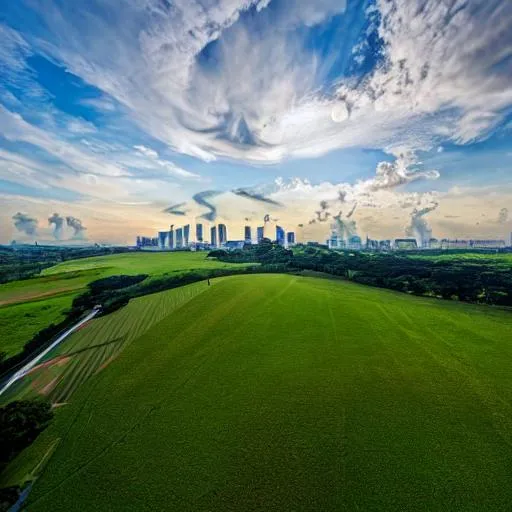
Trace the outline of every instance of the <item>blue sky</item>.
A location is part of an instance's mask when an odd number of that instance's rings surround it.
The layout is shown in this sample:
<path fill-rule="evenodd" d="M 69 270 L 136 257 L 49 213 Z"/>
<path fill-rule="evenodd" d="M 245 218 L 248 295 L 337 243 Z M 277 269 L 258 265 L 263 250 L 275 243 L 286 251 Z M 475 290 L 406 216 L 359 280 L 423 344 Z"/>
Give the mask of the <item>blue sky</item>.
<path fill-rule="evenodd" d="M 496 0 L 316 0 L 115 0 L 5 0 L 0 6 L 0 195 L 4 206 L 0 215 L 0 242 L 29 239 L 52 240 L 56 236 L 46 219 L 54 213 L 80 218 L 87 229 L 78 235 L 91 241 L 130 242 L 138 232 L 150 233 L 178 220 L 162 212 L 168 205 L 185 201 L 191 222 L 204 212 L 191 196 L 203 190 L 218 190 L 219 216 L 236 226 L 246 217 L 258 220 L 269 207 L 229 193 L 241 187 L 278 198 L 283 206 L 270 213 L 292 228 L 301 222 L 311 227 L 304 238 L 324 239 L 330 225 L 313 222 L 320 203 L 325 200 L 330 214 L 354 210 L 359 232 L 379 236 L 402 236 L 416 210 L 433 207 L 427 218 L 438 236 L 506 236 L 512 227 L 510 175 L 512 164 L 512 4 Z M 38 229 L 27 232 L 11 219 L 18 211 L 37 221 Z M 63 239 L 77 236 L 71 227 Z"/>

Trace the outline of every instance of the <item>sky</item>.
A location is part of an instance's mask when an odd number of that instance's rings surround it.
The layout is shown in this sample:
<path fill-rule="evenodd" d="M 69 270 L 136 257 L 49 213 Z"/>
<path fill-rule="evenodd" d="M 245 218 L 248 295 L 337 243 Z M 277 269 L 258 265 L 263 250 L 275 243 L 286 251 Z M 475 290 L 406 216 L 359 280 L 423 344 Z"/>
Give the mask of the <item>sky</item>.
<path fill-rule="evenodd" d="M 0 242 L 104 243 L 133 244 L 137 234 L 153 236 L 160 230 L 189 222 L 226 222 L 231 239 L 241 239 L 243 224 L 261 225 L 264 214 L 305 240 L 325 240 L 335 217 L 346 220 L 361 237 L 390 238 L 412 235 L 418 222 L 439 238 L 510 238 L 512 223 L 512 3 L 506 0 L 76 0 L 5 0 L 0 5 Z"/>

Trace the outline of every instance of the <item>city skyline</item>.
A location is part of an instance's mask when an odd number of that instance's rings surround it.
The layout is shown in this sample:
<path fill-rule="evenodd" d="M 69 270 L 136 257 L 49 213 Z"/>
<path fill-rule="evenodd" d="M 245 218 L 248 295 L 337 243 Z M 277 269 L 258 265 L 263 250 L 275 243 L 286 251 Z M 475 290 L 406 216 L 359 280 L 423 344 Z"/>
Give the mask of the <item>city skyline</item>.
<path fill-rule="evenodd" d="M 182 226 L 170 225 L 168 230 L 159 231 L 157 236 L 137 235 L 135 245 L 140 248 L 157 247 L 162 250 L 177 250 L 181 249 L 206 250 L 214 248 L 228 248 L 232 249 L 241 248 L 247 244 L 251 245 L 259 243 L 264 239 L 289 247 L 299 244 L 318 243 L 304 236 L 304 226 L 300 225 L 293 230 L 273 222 L 267 214 L 263 220 L 263 225 L 245 225 L 241 234 L 237 230 L 234 236 L 228 236 L 233 232 L 224 224 L 212 224 L 206 223 L 186 224 Z M 412 249 L 501 249 L 512 246 L 512 231 L 508 237 L 498 238 L 485 237 L 473 239 L 453 238 L 436 238 L 427 224 L 420 223 L 420 230 L 410 233 L 405 237 L 398 236 L 387 239 L 380 239 L 370 238 L 367 233 L 364 237 L 354 231 L 350 231 L 350 227 L 337 219 L 330 226 L 330 236 L 319 243 L 326 244 L 330 249 L 374 250 Z M 190 239 L 182 234 L 186 231 L 191 232 L 195 226 L 196 237 Z M 206 231 L 211 233 L 209 238 L 201 236 Z M 223 236 L 218 235 L 222 230 Z"/>
<path fill-rule="evenodd" d="M 512 50 L 512 4 L 495 0 L 480 0 L 459 3 L 446 0 L 324 0 L 317 2 L 278 0 L 215 0 L 120 2 L 105 0 L 79 2 L 8 0 L 0 5 L 0 241 L 129 244 L 145 228 L 153 232 L 173 223 L 194 223 L 196 219 L 213 220 L 243 229 L 244 218 L 258 219 L 267 214 L 287 226 L 306 225 L 312 240 L 325 241 L 334 217 L 356 225 L 358 233 L 384 239 L 413 232 L 423 220 L 438 238 L 507 238 L 512 228 L 512 64 L 508 56 Z"/>

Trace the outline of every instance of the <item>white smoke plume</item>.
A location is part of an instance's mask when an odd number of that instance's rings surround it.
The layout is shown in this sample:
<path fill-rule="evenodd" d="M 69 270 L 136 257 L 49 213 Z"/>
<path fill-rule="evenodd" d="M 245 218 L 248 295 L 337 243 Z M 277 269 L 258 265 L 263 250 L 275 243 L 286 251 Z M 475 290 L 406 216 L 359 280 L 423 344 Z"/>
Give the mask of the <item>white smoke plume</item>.
<path fill-rule="evenodd" d="M 357 203 L 355 203 L 348 213 L 344 216 L 343 211 L 339 211 L 338 214 L 333 217 L 335 222 L 334 226 L 333 226 L 339 238 L 347 243 L 351 237 L 357 235 L 357 226 L 355 220 L 351 218 L 357 207 Z"/>
<path fill-rule="evenodd" d="M 66 222 L 68 226 L 72 228 L 74 230 L 73 239 L 85 239 L 85 234 L 84 232 L 87 228 L 83 226 L 81 220 L 72 216 L 67 216 L 66 218 Z"/>
<path fill-rule="evenodd" d="M 15 227 L 18 231 L 26 234 L 27 235 L 32 236 L 36 235 L 37 231 L 38 223 L 37 219 L 31 217 L 25 213 L 17 212 L 12 218 Z"/>
<path fill-rule="evenodd" d="M 424 216 L 435 210 L 440 204 L 436 202 L 431 205 L 420 209 L 415 208 L 412 212 L 410 222 L 406 229 L 406 235 L 416 238 L 418 245 L 422 247 L 427 245 L 432 235 L 432 230 Z"/>
<path fill-rule="evenodd" d="M 66 220 L 57 213 L 55 213 L 50 217 L 48 219 L 48 223 L 50 226 L 53 225 L 53 234 L 56 240 L 61 240 L 62 237 L 64 222 Z"/>
<path fill-rule="evenodd" d="M 390 189 L 415 181 L 424 179 L 429 180 L 439 179 L 440 173 L 436 170 L 419 171 L 414 167 L 420 165 L 413 153 L 409 152 L 398 156 L 394 162 L 381 162 L 377 165 L 375 177 L 362 183 L 363 186 L 371 191 L 386 189 Z"/>
<path fill-rule="evenodd" d="M 503 224 L 504 224 L 508 221 L 509 217 L 509 210 L 506 208 L 502 208 L 499 213 L 498 218 L 498 223 Z"/>

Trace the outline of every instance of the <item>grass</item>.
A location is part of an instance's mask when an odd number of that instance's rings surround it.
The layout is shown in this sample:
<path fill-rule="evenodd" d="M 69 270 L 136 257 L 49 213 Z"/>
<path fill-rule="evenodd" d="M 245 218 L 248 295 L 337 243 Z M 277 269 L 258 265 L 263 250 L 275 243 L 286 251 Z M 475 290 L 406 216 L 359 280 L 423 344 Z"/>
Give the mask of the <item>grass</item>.
<path fill-rule="evenodd" d="M 411 258 L 442 262 L 443 261 L 448 261 L 453 262 L 460 261 L 464 263 L 470 263 L 481 264 L 485 263 L 494 266 L 505 268 L 512 268 L 512 253 L 481 253 L 473 252 L 459 253 L 461 252 L 453 253 L 447 252 L 440 254 L 419 254 L 409 255 Z"/>
<path fill-rule="evenodd" d="M 42 395 L 55 403 L 67 402 L 76 390 L 92 376 L 110 364 L 131 342 L 144 334 L 148 329 L 207 288 L 205 281 L 131 300 L 127 306 L 110 315 L 93 320 L 72 335 L 54 351 L 49 354 L 25 379 L 16 383 L 2 399 L 3 404 L 15 399 L 32 399 Z"/>
<path fill-rule="evenodd" d="M 177 274 L 189 270 L 239 267 L 240 264 L 226 263 L 207 259 L 207 252 L 148 253 L 135 252 L 88 258 L 67 261 L 44 270 L 40 277 L 0 284 L 0 326 L 2 333 L 0 344 L 0 352 L 5 352 L 11 357 L 22 350 L 24 345 L 39 331 L 53 322 L 64 319 L 66 311 L 70 309 L 73 299 L 84 291 L 90 282 L 105 277 L 122 274 L 129 275 L 148 274 L 148 279 L 168 274 Z M 25 324 L 20 328 L 21 323 Z"/>
<path fill-rule="evenodd" d="M 13 483 L 31 472 L 50 449 L 58 444 L 29 497 L 28 511 L 48 511 L 243 510 L 476 510 L 507 510 L 512 500 L 510 473 L 512 459 L 512 326 L 510 313 L 486 307 L 424 299 L 340 281 L 283 275 L 256 275 L 222 278 L 181 305 L 131 342 L 115 362 L 88 380 L 73 395 L 69 404 L 58 409 L 54 423 L 9 468 L 1 484 Z M 138 299 L 138 308 L 151 298 Z"/>
<path fill-rule="evenodd" d="M 94 257 L 77 260 L 71 260 L 43 270 L 42 275 L 49 276 L 56 274 L 79 271 L 99 271 L 102 277 L 123 274 L 127 275 L 148 274 L 154 276 L 182 272 L 186 270 L 201 269 L 231 268 L 240 264 L 227 263 L 207 258 L 207 252 L 177 252 L 173 253 L 165 252 L 134 252 L 114 255 L 110 256 Z"/>
<path fill-rule="evenodd" d="M 5 352 L 8 357 L 13 356 L 21 350 L 26 341 L 30 340 L 35 334 L 43 328 L 53 323 L 57 324 L 64 319 L 66 310 L 71 306 L 72 298 L 69 294 L 66 294 L 55 297 L 38 301 L 30 301 L 26 303 L 19 303 L 0 307 L 0 326 L 1 338 L 0 351 Z"/>

